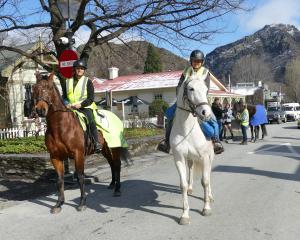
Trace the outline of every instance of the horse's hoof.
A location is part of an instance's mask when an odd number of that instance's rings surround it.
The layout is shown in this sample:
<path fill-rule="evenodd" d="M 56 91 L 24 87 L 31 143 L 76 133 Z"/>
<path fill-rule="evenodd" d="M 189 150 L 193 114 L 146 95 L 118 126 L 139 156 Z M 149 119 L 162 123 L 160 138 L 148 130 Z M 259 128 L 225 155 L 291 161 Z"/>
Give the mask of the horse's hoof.
<path fill-rule="evenodd" d="M 77 211 L 80 212 L 86 210 L 86 205 L 81 205 L 77 207 Z"/>
<path fill-rule="evenodd" d="M 121 192 L 119 191 L 115 191 L 113 195 L 115 197 L 120 197 L 121 196 Z"/>
<path fill-rule="evenodd" d="M 108 189 L 114 189 L 115 187 L 115 185 L 114 184 L 110 184 L 107 188 Z"/>
<path fill-rule="evenodd" d="M 193 191 L 192 189 L 188 189 L 187 192 L 188 195 L 192 195 Z"/>
<path fill-rule="evenodd" d="M 179 223 L 181 225 L 186 225 L 190 224 L 190 219 L 189 218 L 181 217 Z"/>
<path fill-rule="evenodd" d="M 212 213 L 211 209 L 203 209 L 202 214 L 204 216 L 208 216 L 212 215 Z"/>
<path fill-rule="evenodd" d="M 50 214 L 56 214 L 60 213 L 62 209 L 60 208 L 62 207 L 53 207 L 50 212 L 52 213 Z"/>

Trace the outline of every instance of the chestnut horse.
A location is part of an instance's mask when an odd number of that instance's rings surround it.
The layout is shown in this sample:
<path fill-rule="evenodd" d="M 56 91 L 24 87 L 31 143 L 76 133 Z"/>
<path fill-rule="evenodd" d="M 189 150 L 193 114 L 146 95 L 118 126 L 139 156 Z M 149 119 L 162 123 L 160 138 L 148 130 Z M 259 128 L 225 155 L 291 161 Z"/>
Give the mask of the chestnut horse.
<path fill-rule="evenodd" d="M 59 213 L 65 200 L 64 193 L 64 161 L 70 158 L 75 160 L 75 167 L 78 178 L 81 194 L 79 206 L 77 208 L 78 211 L 83 211 L 86 207 L 86 197 L 84 181 L 84 167 L 85 155 L 92 154 L 93 152 L 91 141 L 86 138 L 85 133 L 73 111 L 67 109 L 57 88 L 53 81 L 54 74 L 52 72 L 47 78 L 37 75 L 37 82 L 33 87 L 33 96 L 35 109 L 39 116 L 46 117 L 47 129 L 45 136 L 45 143 L 50 155 L 51 161 L 55 169 L 58 176 L 57 182 L 58 194 L 58 199 L 55 205 L 51 210 L 51 213 Z M 109 148 L 101 132 L 99 132 L 99 141 L 103 147 L 102 152 L 103 156 L 107 159 L 111 168 L 112 180 L 108 188 L 110 189 L 114 189 L 114 196 L 120 196 L 120 183 L 121 157 L 127 159 L 126 157 L 127 149 L 121 147 Z"/>

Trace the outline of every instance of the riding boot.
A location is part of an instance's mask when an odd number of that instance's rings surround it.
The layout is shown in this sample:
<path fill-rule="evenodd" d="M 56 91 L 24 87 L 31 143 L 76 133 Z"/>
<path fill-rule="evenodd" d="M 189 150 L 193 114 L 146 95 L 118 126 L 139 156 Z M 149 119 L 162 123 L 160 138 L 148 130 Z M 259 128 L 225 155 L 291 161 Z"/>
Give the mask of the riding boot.
<path fill-rule="evenodd" d="M 222 154 L 220 153 L 224 152 L 224 148 L 222 144 L 219 139 L 215 138 L 217 137 L 212 137 L 212 141 L 214 146 L 214 150 L 215 154 Z"/>
<path fill-rule="evenodd" d="M 98 131 L 95 125 L 95 123 L 93 124 L 90 123 L 91 128 L 94 141 L 94 153 L 99 154 L 97 153 L 101 153 L 102 149 L 102 145 L 100 144 L 98 138 L 99 140 L 98 135 Z"/>
<path fill-rule="evenodd" d="M 165 138 L 165 139 L 158 144 L 157 150 L 167 153 L 171 152 L 170 151 L 170 145 L 169 140 L 172 127 L 172 121 L 169 121 L 166 127 Z"/>

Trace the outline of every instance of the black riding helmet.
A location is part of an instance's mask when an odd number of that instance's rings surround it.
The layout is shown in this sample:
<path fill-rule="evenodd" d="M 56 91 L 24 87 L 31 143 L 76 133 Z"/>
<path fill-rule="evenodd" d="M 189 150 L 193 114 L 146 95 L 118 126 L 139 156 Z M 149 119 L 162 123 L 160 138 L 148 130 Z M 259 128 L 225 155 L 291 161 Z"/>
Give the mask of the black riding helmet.
<path fill-rule="evenodd" d="M 191 52 L 190 57 L 190 64 L 191 64 L 193 60 L 199 60 L 204 62 L 205 58 L 204 53 L 202 51 L 198 50 L 195 50 Z"/>
<path fill-rule="evenodd" d="M 87 69 L 87 64 L 85 60 L 84 59 L 80 59 L 78 60 L 73 63 L 73 68 L 80 67 L 84 67 L 82 68 Z"/>

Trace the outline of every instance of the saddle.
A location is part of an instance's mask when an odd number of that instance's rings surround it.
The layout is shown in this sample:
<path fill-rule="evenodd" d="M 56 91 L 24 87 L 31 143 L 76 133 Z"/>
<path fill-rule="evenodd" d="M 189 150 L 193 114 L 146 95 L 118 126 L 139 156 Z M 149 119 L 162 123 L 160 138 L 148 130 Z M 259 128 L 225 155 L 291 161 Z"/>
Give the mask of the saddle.
<path fill-rule="evenodd" d="M 122 121 L 113 113 L 111 111 L 105 110 L 93 110 L 94 119 L 96 124 L 97 129 L 101 132 L 105 140 L 110 148 L 117 147 L 128 147 L 128 145 L 125 139 L 124 134 L 124 130 Z M 88 120 L 84 113 L 80 112 L 76 110 L 72 110 L 75 114 L 77 117 L 79 121 L 81 126 L 85 132 L 87 132 L 88 126 Z"/>

